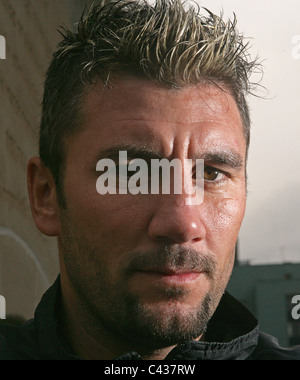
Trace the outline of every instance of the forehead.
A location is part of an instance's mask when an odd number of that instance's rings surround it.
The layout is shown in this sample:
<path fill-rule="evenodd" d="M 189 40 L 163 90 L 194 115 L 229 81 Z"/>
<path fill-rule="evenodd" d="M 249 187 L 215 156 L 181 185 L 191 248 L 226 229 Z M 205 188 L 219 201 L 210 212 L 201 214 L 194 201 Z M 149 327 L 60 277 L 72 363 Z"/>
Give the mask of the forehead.
<path fill-rule="evenodd" d="M 201 141 L 207 145 L 220 143 L 224 145 L 234 145 L 239 149 L 245 142 L 240 114 L 234 98 L 224 90 L 212 85 L 199 84 L 179 89 L 170 89 L 145 80 L 130 77 L 120 79 L 114 83 L 112 88 L 105 88 L 101 82 L 86 94 L 84 108 L 84 125 L 86 132 L 86 137 L 93 141 L 92 135 L 97 136 L 97 141 L 102 142 L 99 147 L 125 141 L 129 143 L 138 140 L 142 144 L 152 145 L 159 140 L 167 142 L 172 140 L 194 145 Z"/>
<path fill-rule="evenodd" d="M 205 121 L 213 121 L 224 120 L 224 117 L 230 117 L 234 123 L 241 123 L 240 115 L 235 101 L 225 88 L 204 84 L 188 86 L 178 89 L 170 89 L 146 80 L 130 77 L 120 79 L 110 88 L 104 87 L 101 82 L 89 92 L 86 98 L 85 107 L 86 112 L 90 116 L 98 112 L 102 109 L 104 111 L 109 108 L 113 113 L 109 117 L 118 119 L 120 113 L 122 113 L 121 117 L 134 117 L 138 119 L 140 116 L 145 117 L 145 111 L 149 112 L 149 118 L 151 116 L 158 120 L 161 116 L 166 121 L 181 124 Z"/>

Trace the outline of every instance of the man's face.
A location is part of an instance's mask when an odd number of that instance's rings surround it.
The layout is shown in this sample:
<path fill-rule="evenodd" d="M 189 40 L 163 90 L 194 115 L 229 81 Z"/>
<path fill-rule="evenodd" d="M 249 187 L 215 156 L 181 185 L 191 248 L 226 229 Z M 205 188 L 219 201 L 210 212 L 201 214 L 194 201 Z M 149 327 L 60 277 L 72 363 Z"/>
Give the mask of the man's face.
<path fill-rule="evenodd" d="M 96 322 L 120 337 L 134 337 L 133 341 L 145 340 L 154 346 L 175 344 L 183 340 L 197 338 L 202 334 L 225 289 L 233 267 L 235 245 L 245 209 L 246 188 L 245 171 L 246 144 L 240 115 L 233 97 L 213 86 L 197 85 L 178 90 L 170 90 L 140 79 L 123 78 L 111 89 L 104 89 L 101 83 L 87 95 L 84 105 L 84 125 L 81 131 L 66 140 L 66 167 L 64 179 L 64 191 L 67 207 L 61 214 L 62 227 L 59 239 L 63 283 L 69 283 L 74 293 Z M 198 205 L 186 205 L 186 194 L 137 194 L 99 195 L 96 190 L 97 173 L 96 164 L 102 158 L 113 158 L 118 164 L 118 150 L 128 151 L 128 160 L 147 157 L 173 159 L 205 159 L 205 170 L 204 201 Z"/>

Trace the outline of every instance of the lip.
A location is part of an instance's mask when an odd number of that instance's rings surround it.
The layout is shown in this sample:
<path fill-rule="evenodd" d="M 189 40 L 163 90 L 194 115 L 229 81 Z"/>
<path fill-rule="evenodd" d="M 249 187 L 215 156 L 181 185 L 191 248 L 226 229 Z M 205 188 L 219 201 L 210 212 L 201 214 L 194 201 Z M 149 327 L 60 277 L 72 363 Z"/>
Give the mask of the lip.
<path fill-rule="evenodd" d="M 171 271 L 139 271 L 140 274 L 146 278 L 147 278 L 155 282 L 161 282 L 166 284 L 175 285 L 182 285 L 191 283 L 197 280 L 199 277 L 203 272 L 187 271 L 175 271 L 169 270 Z"/>

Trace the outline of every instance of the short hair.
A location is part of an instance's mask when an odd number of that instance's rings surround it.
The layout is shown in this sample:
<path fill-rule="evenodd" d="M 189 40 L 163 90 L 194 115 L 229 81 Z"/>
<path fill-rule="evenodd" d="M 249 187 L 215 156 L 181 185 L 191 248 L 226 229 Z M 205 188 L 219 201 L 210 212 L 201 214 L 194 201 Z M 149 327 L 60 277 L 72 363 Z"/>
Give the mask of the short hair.
<path fill-rule="evenodd" d="M 249 109 L 246 98 L 253 88 L 249 78 L 257 65 L 256 60 L 251 60 L 247 43 L 236 27 L 237 22 L 234 14 L 233 20 L 224 21 L 222 16 L 217 16 L 207 9 L 188 5 L 178 0 L 157 0 L 153 3 L 149 3 L 145 0 L 104 0 L 84 12 L 78 24 L 76 32 L 63 28 L 59 31 L 63 38 L 54 54 L 46 76 L 41 118 L 39 154 L 44 164 L 49 167 L 54 177 L 60 205 L 64 206 L 62 186 L 62 175 L 64 167 L 64 139 L 80 129 L 83 113 L 83 98 L 88 88 L 100 80 L 108 87 L 111 82 L 111 78 L 127 74 L 148 80 L 168 88 L 177 89 L 194 84 L 211 83 L 230 92 L 236 101 L 242 119 L 247 148 L 250 140 L 250 122 Z"/>

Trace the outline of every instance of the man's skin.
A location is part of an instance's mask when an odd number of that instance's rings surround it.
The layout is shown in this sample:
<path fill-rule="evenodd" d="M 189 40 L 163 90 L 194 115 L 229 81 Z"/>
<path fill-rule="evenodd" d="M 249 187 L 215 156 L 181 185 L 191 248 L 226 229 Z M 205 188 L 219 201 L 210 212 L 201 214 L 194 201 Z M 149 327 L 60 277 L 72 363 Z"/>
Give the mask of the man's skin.
<path fill-rule="evenodd" d="M 135 351 L 147 359 L 163 359 L 177 343 L 186 339 L 205 339 L 204 331 L 205 325 L 217 306 L 227 285 L 233 267 L 235 246 L 245 210 L 246 196 L 246 143 L 240 114 L 232 96 L 212 85 L 201 84 L 173 90 L 162 87 L 148 81 L 131 77 L 123 77 L 115 81 L 115 86 L 109 89 L 100 82 L 84 97 L 82 129 L 64 141 L 66 158 L 63 187 L 67 206 L 65 211 L 58 207 L 53 177 L 36 156 L 28 163 L 28 184 L 33 215 L 37 226 L 44 234 L 58 237 L 62 292 L 62 320 L 65 336 L 69 341 L 75 354 L 85 359 L 112 359 L 123 353 Z M 126 151 L 135 146 L 135 152 L 128 155 L 129 159 L 146 157 L 174 159 L 205 159 L 205 199 L 201 205 L 186 205 L 186 194 L 154 195 L 99 195 L 96 191 L 97 172 L 96 165 L 100 158 L 113 158 L 118 161 L 118 150 L 121 146 Z M 211 303 L 205 314 L 205 303 L 209 298 Z"/>

